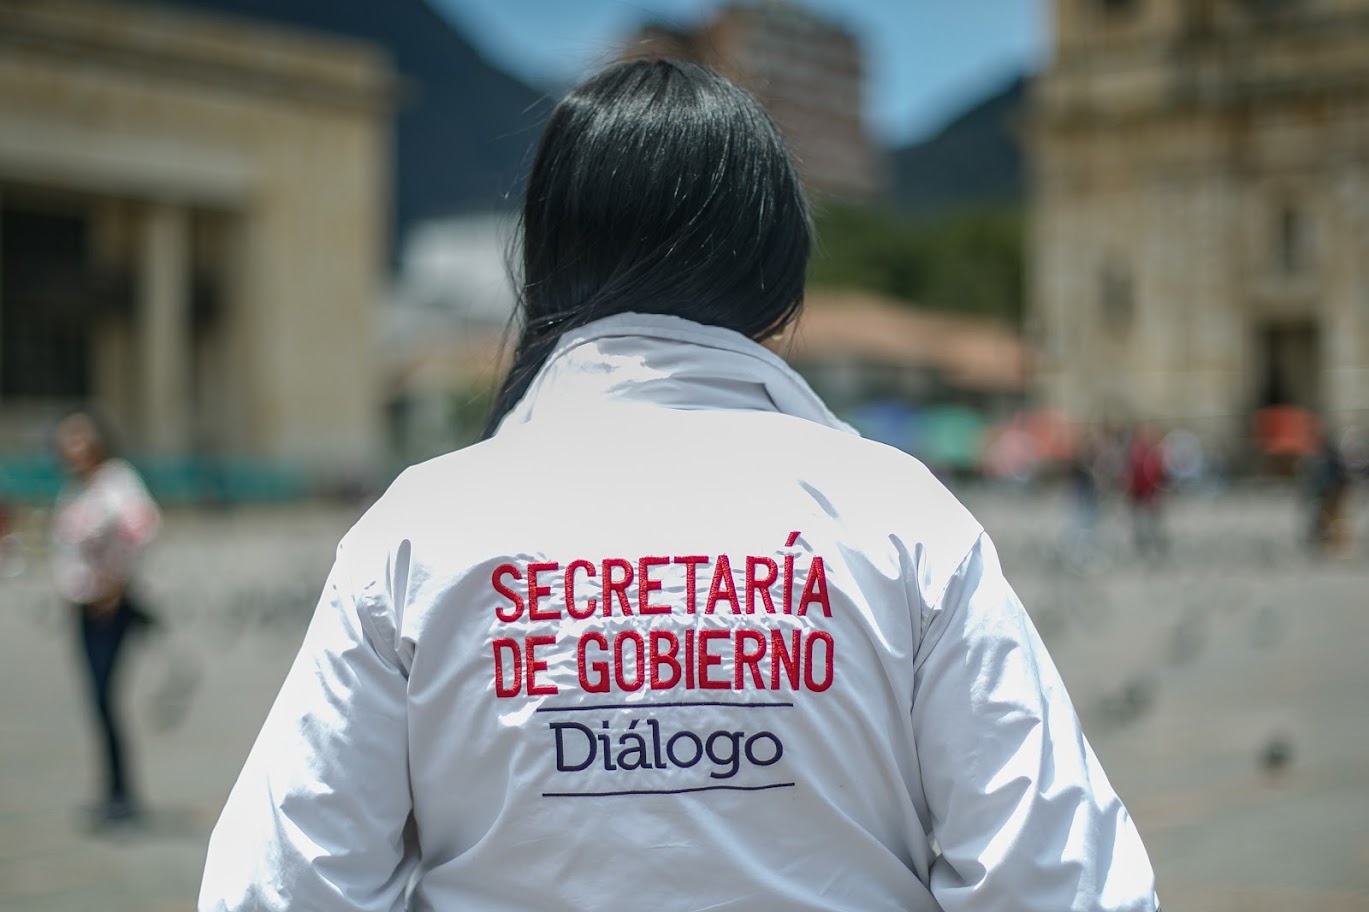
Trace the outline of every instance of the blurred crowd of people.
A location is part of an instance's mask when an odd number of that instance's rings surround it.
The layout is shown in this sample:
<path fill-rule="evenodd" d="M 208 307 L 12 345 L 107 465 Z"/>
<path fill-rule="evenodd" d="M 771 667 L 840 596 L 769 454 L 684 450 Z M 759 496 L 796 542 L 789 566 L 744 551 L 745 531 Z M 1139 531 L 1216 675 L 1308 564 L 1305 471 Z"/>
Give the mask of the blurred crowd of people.
<path fill-rule="evenodd" d="M 1270 482 L 1296 490 L 1301 515 L 1291 518 L 1290 544 L 1306 546 L 1313 555 L 1348 555 L 1354 540 L 1353 481 L 1369 477 L 1369 432 L 1353 426 L 1341 427 L 1305 408 L 1283 405 L 1266 407 L 1253 414 L 1243 438 L 1223 446 L 1194 429 L 1151 421 L 1101 421 L 1083 424 L 1052 408 L 1024 408 L 996 421 L 969 407 L 943 404 L 916 407 L 903 401 L 884 400 L 852 410 L 850 418 L 864 435 L 914 454 L 944 480 L 981 479 L 1010 486 L 1063 483 L 1068 492 L 1068 509 L 1060 552 L 1066 563 L 1082 568 L 1105 556 L 1129 550 L 1144 560 L 1161 560 L 1170 553 L 1171 541 L 1165 518 L 1169 502 L 1177 497 L 1219 493 L 1233 484 Z M 1125 544 L 1104 523 L 1114 504 L 1126 514 Z"/>
<path fill-rule="evenodd" d="M 1102 546 L 1100 531 L 1104 498 L 1119 494 L 1125 500 L 1131 520 L 1133 542 L 1137 554 L 1160 559 L 1169 548 L 1163 521 L 1164 494 L 1172 481 L 1198 469 L 1193 462 L 1195 451 L 1201 461 L 1201 449 L 1193 450 L 1185 437 L 1176 438 L 1167 449 L 1166 440 L 1150 426 L 1140 425 L 1126 432 L 1109 428 L 1081 438 L 1064 466 L 1071 497 L 1073 518 L 1065 545 L 1067 555 L 1076 562 L 1085 563 L 1096 557 Z"/>
<path fill-rule="evenodd" d="M 1208 448 L 1196 434 L 1179 428 L 1164 433 L 1152 424 L 1142 423 L 1129 427 L 1102 427 L 1079 435 L 1067 458 L 1061 461 L 1070 494 L 1072 518 L 1065 549 L 1074 559 L 1088 561 L 1101 547 L 1100 529 L 1104 500 L 1115 499 L 1124 503 L 1129 520 L 1132 547 L 1138 556 L 1150 559 L 1165 558 L 1170 544 L 1164 520 L 1166 500 L 1176 494 L 1222 488 L 1232 476 L 1228 461 Z M 1307 443 L 1291 456 L 1258 448 L 1264 463 L 1255 474 L 1288 478 L 1297 484 L 1305 513 L 1304 542 L 1314 553 L 1341 554 L 1351 545 L 1353 522 L 1350 514 L 1352 478 L 1369 468 L 1353 433 L 1339 434 L 1319 423 Z M 1356 454 L 1347 459 L 1346 448 Z"/>

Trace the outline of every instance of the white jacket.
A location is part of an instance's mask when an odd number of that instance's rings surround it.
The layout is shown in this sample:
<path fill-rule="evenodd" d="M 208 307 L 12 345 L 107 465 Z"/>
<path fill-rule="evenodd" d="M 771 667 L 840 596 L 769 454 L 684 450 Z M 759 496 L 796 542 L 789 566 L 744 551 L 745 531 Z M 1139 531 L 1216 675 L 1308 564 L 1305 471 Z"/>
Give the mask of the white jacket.
<path fill-rule="evenodd" d="M 403 909 L 506 910 L 1124 910 L 1156 910 L 1152 869 L 1135 828 L 1085 740 L 1062 683 L 977 521 L 912 457 L 861 438 L 839 422 L 780 359 L 738 334 L 667 317 L 622 314 L 569 333 L 493 439 L 408 470 L 345 537 L 303 646 L 210 839 L 200 909 Z"/>

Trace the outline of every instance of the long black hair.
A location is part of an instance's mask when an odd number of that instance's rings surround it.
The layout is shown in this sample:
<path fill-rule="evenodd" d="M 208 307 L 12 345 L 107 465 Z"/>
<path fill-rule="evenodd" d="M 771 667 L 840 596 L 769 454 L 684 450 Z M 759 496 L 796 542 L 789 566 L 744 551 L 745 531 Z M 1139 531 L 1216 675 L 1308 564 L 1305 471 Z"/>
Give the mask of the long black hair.
<path fill-rule="evenodd" d="M 734 330 L 756 340 L 782 329 L 799 315 L 811 239 L 810 217 L 795 165 L 775 124 L 753 96 L 708 68 L 671 59 L 648 59 L 614 64 L 570 91 L 552 112 L 533 160 L 521 221 L 520 333 L 509 370 L 493 406 L 484 434 L 487 438 L 519 399 L 564 332 L 612 314 L 627 312 L 666 314 Z"/>

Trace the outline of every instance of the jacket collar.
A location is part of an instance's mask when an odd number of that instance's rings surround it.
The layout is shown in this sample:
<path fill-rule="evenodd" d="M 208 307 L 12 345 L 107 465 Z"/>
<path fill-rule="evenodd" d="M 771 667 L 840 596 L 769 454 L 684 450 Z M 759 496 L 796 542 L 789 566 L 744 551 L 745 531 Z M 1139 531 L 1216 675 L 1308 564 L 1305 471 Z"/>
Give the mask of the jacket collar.
<path fill-rule="evenodd" d="M 524 396 L 500 423 L 500 430 L 547 416 L 578 414 L 599 403 L 648 404 L 684 410 L 756 410 L 777 412 L 809 420 L 849 433 L 857 432 L 835 416 L 799 375 L 774 353 L 735 331 L 664 315 L 625 313 L 604 318 L 567 332 L 547 359 Z"/>

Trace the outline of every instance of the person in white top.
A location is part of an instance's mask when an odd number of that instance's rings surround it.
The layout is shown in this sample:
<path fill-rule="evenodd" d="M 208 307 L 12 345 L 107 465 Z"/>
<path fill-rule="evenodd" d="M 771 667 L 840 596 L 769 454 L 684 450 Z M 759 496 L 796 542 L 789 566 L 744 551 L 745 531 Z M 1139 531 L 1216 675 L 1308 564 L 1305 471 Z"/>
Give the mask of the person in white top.
<path fill-rule="evenodd" d="M 96 824 L 119 824 L 135 820 L 140 812 L 131 786 L 125 732 L 118 713 L 117 683 L 128 633 L 153 626 L 154 621 L 129 592 L 138 557 L 155 536 L 161 522 L 158 508 L 132 465 L 111 454 L 107 435 L 88 412 L 76 412 L 61 420 L 57 430 L 57 449 L 70 478 L 59 494 L 53 515 L 51 565 L 57 595 L 72 607 L 79 630 L 103 759 L 103 798 L 94 811 Z"/>
<path fill-rule="evenodd" d="M 1157 910 L 1153 872 L 1136 829 L 1086 741 L 1061 681 L 978 522 L 911 456 L 857 436 L 762 342 L 798 317 L 810 241 L 809 216 L 792 160 L 771 120 L 750 96 L 710 70 L 669 60 L 615 64 L 570 92 L 552 113 L 530 174 L 522 224 L 522 334 L 483 442 L 408 470 L 344 538 L 306 638 L 209 840 L 200 910 L 878 910 Z"/>

